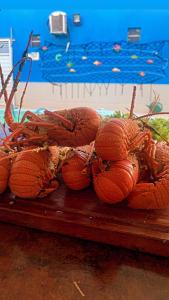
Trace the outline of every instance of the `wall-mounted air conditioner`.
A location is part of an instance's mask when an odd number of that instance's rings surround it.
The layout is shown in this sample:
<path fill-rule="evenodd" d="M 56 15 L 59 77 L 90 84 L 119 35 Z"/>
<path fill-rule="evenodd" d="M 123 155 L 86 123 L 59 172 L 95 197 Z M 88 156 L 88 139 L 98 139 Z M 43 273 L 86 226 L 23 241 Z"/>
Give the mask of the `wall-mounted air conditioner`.
<path fill-rule="evenodd" d="M 55 11 L 51 13 L 49 17 L 49 25 L 50 33 L 55 34 L 61 35 L 64 34 L 66 35 L 67 33 L 67 14 L 64 12 L 59 11 Z"/>

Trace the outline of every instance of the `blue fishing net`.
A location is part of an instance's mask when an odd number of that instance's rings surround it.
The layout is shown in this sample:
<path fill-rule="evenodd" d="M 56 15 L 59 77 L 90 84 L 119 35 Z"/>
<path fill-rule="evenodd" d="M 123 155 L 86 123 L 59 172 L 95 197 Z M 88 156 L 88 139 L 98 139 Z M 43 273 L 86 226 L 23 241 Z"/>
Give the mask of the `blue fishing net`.
<path fill-rule="evenodd" d="M 65 50 L 65 45 L 57 45 L 46 41 L 45 44 L 40 50 L 41 60 L 40 65 L 42 76 L 46 81 L 54 83 L 55 82 L 71 83 L 75 82 L 84 83 L 129 83 L 144 84 L 153 83 L 165 78 L 167 74 L 169 58 L 169 41 L 159 41 L 141 44 L 139 43 L 131 43 L 122 41 L 120 42 L 93 42 L 77 45 L 70 45 L 68 51 Z"/>

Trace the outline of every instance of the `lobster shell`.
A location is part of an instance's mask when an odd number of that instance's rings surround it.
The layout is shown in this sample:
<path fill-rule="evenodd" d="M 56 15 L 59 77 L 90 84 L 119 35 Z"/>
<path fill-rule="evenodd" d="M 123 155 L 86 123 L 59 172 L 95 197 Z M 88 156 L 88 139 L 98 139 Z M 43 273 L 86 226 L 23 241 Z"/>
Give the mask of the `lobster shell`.
<path fill-rule="evenodd" d="M 99 199 L 107 203 L 116 203 L 121 201 L 125 199 L 133 189 L 138 179 L 138 164 L 137 159 L 133 158 L 125 160 L 113 162 L 107 162 L 105 167 L 102 162 L 96 161 L 93 163 L 92 170 L 93 176 L 94 188 Z"/>
<path fill-rule="evenodd" d="M 54 178 L 56 173 L 56 169 L 54 164 L 52 161 L 52 155 L 49 150 L 42 149 L 35 151 L 35 149 L 30 150 L 22 152 L 18 154 L 13 163 L 11 169 L 9 180 L 9 186 L 13 194 L 21 198 L 30 198 L 43 197 L 52 192 L 58 188 L 58 182 Z"/>
<path fill-rule="evenodd" d="M 67 110 L 55 111 L 52 112 L 45 109 L 44 114 L 38 116 L 30 111 L 26 111 L 22 119 L 22 123 L 13 123 L 13 121 L 8 122 L 6 117 L 6 120 L 9 126 L 13 131 L 13 132 L 4 139 L 4 146 L 12 147 L 14 148 L 19 145 L 22 146 L 27 146 L 34 145 L 32 146 L 43 145 L 45 142 L 49 145 L 57 145 L 63 147 L 74 147 L 83 146 L 89 144 L 94 141 L 99 127 L 100 126 L 101 118 L 97 112 L 93 109 L 88 107 L 78 107 Z M 30 121 L 23 122 L 25 119 Z"/>
<path fill-rule="evenodd" d="M 97 155 L 103 159 L 104 160 L 110 160 L 115 161 L 120 160 L 127 159 L 129 151 L 132 150 L 131 145 L 133 141 L 138 135 L 140 131 L 139 127 L 137 122 L 130 119 L 122 119 L 114 118 L 110 121 L 105 123 L 98 131 L 95 142 L 95 148 Z"/>
<path fill-rule="evenodd" d="M 89 155 L 85 152 L 78 150 L 80 151 L 74 151 L 73 156 L 69 158 L 63 163 L 62 170 L 62 174 L 64 182 L 66 186 L 73 190 L 80 190 L 85 188 L 90 185 L 91 181 L 91 178 L 90 173 L 91 175 L 90 167 L 86 165 L 87 160 Z"/>
<path fill-rule="evenodd" d="M 164 142 L 158 142 L 155 146 L 155 156 L 152 160 L 151 165 L 152 169 L 150 169 L 153 175 L 152 180 L 145 181 L 137 184 L 136 185 L 133 190 L 128 197 L 128 206 L 135 209 L 161 209 L 169 207 L 169 146 Z M 151 156 L 150 159 L 151 161 Z"/>
<path fill-rule="evenodd" d="M 2 193 L 6 190 L 8 183 L 9 174 L 10 170 L 10 159 L 9 159 L 7 154 L 1 150 L 0 151 L 0 160 L 2 157 L 2 160 L 0 162 L 0 193 Z M 6 160 L 5 158 L 6 156 Z"/>
<path fill-rule="evenodd" d="M 45 111 L 45 120 L 53 124 L 53 125 L 57 125 L 57 128 L 48 130 L 48 136 L 50 140 L 56 141 L 59 146 L 65 146 L 74 147 L 86 145 L 91 143 L 95 139 L 98 129 L 100 125 L 101 119 L 98 113 L 94 109 L 87 107 L 77 107 L 67 110 L 63 110 L 57 111 L 52 113 L 48 111 Z M 58 119 L 55 115 L 55 113 L 63 117 L 72 123 L 72 128 L 63 124 L 63 122 Z"/>

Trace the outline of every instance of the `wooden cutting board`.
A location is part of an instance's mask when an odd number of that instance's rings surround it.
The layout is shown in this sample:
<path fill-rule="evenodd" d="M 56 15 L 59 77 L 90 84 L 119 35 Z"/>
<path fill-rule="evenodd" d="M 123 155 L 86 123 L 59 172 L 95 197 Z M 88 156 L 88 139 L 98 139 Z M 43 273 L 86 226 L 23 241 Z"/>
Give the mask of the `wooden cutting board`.
<path fill-rule="evenodd" d="M 164 256 L 169 256 L 169 209 L 164 210 L 148 211 L 143 211 L 129 209 L 124 202 L 119 205 L 109 205 L 101 203 L 97 198 L 91 187 L 83 191 L 71 191 L 62 184 L 57 191 L 43 199 L 27 200 L 16 198 L 13 200 L 8 192 L 0 197 L 0 221 L 7 222 L 14 224 L 42 230 L 52 232 L 64 234 L 70 236 L 101 242 L 141 251 L 157 254 Z"/>

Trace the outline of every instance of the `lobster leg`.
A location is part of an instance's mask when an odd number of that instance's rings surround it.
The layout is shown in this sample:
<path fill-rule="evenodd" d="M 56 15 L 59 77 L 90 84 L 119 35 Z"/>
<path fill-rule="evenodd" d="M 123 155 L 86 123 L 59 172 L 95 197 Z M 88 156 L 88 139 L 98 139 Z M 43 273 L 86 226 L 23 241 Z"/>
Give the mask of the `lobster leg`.
<path fill-rule="evenodd" d="M 141 145 L 141 143 L 142 145 L 144 140 L 145 142 L 147 138 L 148 143 L 150 143 L 152 139 L 151 133 L 147 131 L 145 132 L 141 132 L 135 136 L 130 145 L 130 152 L 131 152 Z"/>
<path fill-rule="evenodd" d="M 48 139 L 47 135 L 41 135 L 37 134 L 33 131 L 30 129 L 23 126 L 19 128 L 18 128 L 12 133 L 3 140 L 3 143 L 6 149 L 11 150 L 12 150 L 12 147 L 21 146 L 32 144 L 34 143 L 35 144 L 47 141 Z M 25 138 L 23 139 L 17 140 L 23 135 L 25 135 Z"/>
<path fill-rule="evenodd" d="M 48 139 L 47 136 L 39 136 L 37 137 L 33 137 L 27 138 L 23 140 L 13 141 L 9 141 L 8 143 L 4 142 L 3 142 L 5 147 L 10 150 L 12 150 L 12 147 L 18 146 L 22 146 L 37 145 L 47 142 Z"/>
<path fill-rule="evenodd" d="M 39 122 L 43 122 L 43 120 L 38 116 L 32 112 L 30 111 L 26 111 L 23 116 L 21 120 L 21 123 L 23 123 L 26 119 L 35 121 Z"/>
<path fill-rule="evenodd" d="M 48 195 L 48 194 L 53 192 L 58 189 L 59 185 L 59 182 L 57 180 L 53 180 L 48 188 L 46 188 L 43 190 L 41 190 L 38 196 L 38 197 L 42 198 Z"/>
<path fill-rule="evenodd" d="M 29 136 L 39 137 L 40 136 L 31 130 L 27 128 L 22 126 L 22 127 L 17 128 L 14 132 L 9 135 L 5 140 L 6 143 L 11 140 L 18 138 L 20 135 L 21 134 L 23 134 Z"/>
<path fill-rule="evenodd" d="M 15 131 L 6 138 L 4 142 L 7 144 L 9 142 L 14 139 L 16 139 L 20 137 L 22 135 L 26 135 L 30 137 L 31 137 L 32 140 L 38 140 L 38 141 L 42 138 L 43 141 L 43 135 L 45 134 L 41 135 L 37 134 L 32 130 L 26 127 L 30 127 L 35 126 L 47 128 L 52 129 L 58 128 L 58 126 L 50 123 L 44 122 L 36 122 L 30 121 L 32 122 L 28 122 L 24 123 L 18 127 Z M 45 140 L 47 140 L 47 135 L 45 135 Z M 24 140 L 20 142 L 21 145 L 23 141 L 24 143 Z"/>
<path fill-rule="evenodd" d="M 159 166 L 159 164 L 156 160 L 155 158 L 156 150 L 156 145 L 154 140 L 152 138 L 150 142 L 148 142 L 148 143 L 144 150 L 147 163 L 147 164 L 151 171 L 153 176 L 154 176 L 155 179 L 156 174 L 155 170 L 157 170 Z"/>
<path fill-rule="evenodd" d="M 73 125 L 71 121 L 69 120 L 68 120 L 58 113 L 49 111 L 47 110 L 45 110 L 44 114 L 49 116 L 53 118 L 55 120 L 57 119 L 63 123 L 67 129 L 71 130 L 73 129 Z"/>

